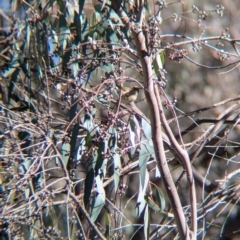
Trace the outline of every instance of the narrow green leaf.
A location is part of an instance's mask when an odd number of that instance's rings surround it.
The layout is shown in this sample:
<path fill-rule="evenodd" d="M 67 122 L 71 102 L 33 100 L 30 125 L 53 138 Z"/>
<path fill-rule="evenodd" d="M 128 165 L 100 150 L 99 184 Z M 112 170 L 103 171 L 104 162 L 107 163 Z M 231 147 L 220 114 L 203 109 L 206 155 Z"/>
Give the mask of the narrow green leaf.
<path fill-rule="evenodd" d="M 99 144 L 97 154 L 98 155 L 95 167 L 95 174 L 98 174 L 99 172 L 99 168 L 100 170 L 103 166 L 104 168 L 104 161 L 105 163 L 104 159 L 105 159 L 103 154 L 106 153 L 107 149 L 107 142 L 105 141 L 100 143 Z"/>
<path fill-rule="evenodd" d="M 64 26 L 60 27 L 60 44 L 62 48 L 62 50 L 65 50 L 67 45 L 67 41 L 70 37 L 70 29 L 68 27 Z"/>
<path fill-rule="evenodd" d="M 110 232 L 111 222 L 110 213 L 107 212 L 109 211 L 105 211 L 105 222 L 106 226 L 105 235 L 106 239 L 109 240 L 110 238 Z"/>
<path fill-rule="evenodd" d="M 146 145 L 142 145 L 141 148 L 139 155 L 139 161 L 140 177 L 140 182 L 143 187 L 145 184 L 146 176 L 145 178 L 146 170 L 147 163 L 150 157 L 150 155 L 145 146 Z"/>
<path fill-rule="evenodd" d="M 31 30 L 30 26 L 28 23 L 26 26 L 26 39 L 24 48 L 27 49 L 29 49 L 30 44 Z"/>
<path fill-rule="evenodd" d="M 158 204 L 162 210 L 164 210 L 166 206 L 166 202 L 163 195 L 159 189 L 157 187 L 156 190 L 156 196 L 158 203 Z"/>
<path fill-rule="evenodd" d="M 151 126 L 148 121 L 146 121 L 143 117 L 141 121 L 143 131 L 147 139 L 151 139 L 152 137 L 152 131 Z"/>
<path fill-rule="evenodd" d="M 110 127 L 109 130 L 110 137 L 109 140 L 108 145 L 112 153 L 114 153 L 116 148 L 117 148 L 117 137 L 118 137 L 116 129 L 112 127 Z"/>
<path fill-rule="evenodd" d="M 141 180 L 141 175 L 140 178 L 139 191 L 138 195 L 137 204 L 136 213 L 138 217 L 140 216 L 146 205 L 145 194 L 146 196 L 146 190 L 148 185 L 149 179 L 149 174 L 147 170 L 148 169 L 145 169 L 146 173 L 145 171 L 145 178 L 144 185 L 142 185 Z"/>
<path fill-rule="evenodd" d="M 43 216 L 45 220 L 47 220 L 49 226 L 55 227 L 57 222 L 58 222 L 57 214 L 56 213 L 53 207 L 51 206 L 46 207 L 43 211 Z"/>
<path fill-rule="evenodd" d="M 84 153 L 86 149 L 86 143 L 85 139 L 81 139 L 83 140 L 81 141 L 77 151 L 76 154 L 76 160 L 79 161 L 81 160 L 82 156 Z"/>
<path fill-rule="evenodd" d="M 71 23 L 73 23 L 74 19 L 74 9 L 70 7 L 67 7 L 66 10 L 66 21 L 69 26 Z M 68 5 L 68 1 L 67 0 L 66 5 Z"/>
<path fill-rule="evenodd" d="M 116 153 L 115 155 L 114 153 L 114 181 L 115 193 L 117 192 L 119 184 L 120 176 L 121 162 L 120 155 Z"/>
<path fill-rule="evenodd" d="M 172 218 L 175 216 L 171 213 L 169 213 L 163 210 L 153 201 L 151 197 L 147 196 L 145 197 L 147 205 L 156 212 L 157 212 L 161 214 L 165 217 L 169 217 Z"/>
<path fill-rule="evenodd" d="M 87 208 L 89 204 L 89 200 L 91 195 L 92 188 L 94 180 L 94 171 L 92 168 L 87 174 L 85 179 L 84 190 L 84 202 L 85 208 Z"/>
<path fill-rule="evenodd" d="M 149 239 L 149 221 L 150 223 L 149 218 L 149 210 L 148 206 L 145 207 L 144 218 L 144 237 L 145 239 Z"/>
<path fill-rule="evenodd" d="M 158 164 L 156 163 L 155 176 L 155 178 L 160 178 L 161 176 L 161 174 L 158 167 Z"/>
<path fill-rule="evenodd" d="M 92 206 L 91 219 L 94 223 L 95 222 L 101 211 L 105 204 L 105 193 L 100 175 L 98 175 L 95 179 L 97 191 L 98 194 L 97 195 L 94 199 Z"/>
<path fill-rule="evenodd" d="M 97 218 L 99 215 L 101 211 L 104 206 L 104 201 L 101 195 L 97 195 L 94 199 L 93 204 L 93 206 L 91 214 L 91 221 L 94 222 L 98 219 Z"/>
<path fill-rule="evenodd" d="M 100 23 L 102 19 L 102 15 L 98 12 L 97 11 L 93 11 L 92 14 L 90 22 L 90 27 L 94 27 L 95 29 L 96 30 L 98 26 L 98 23 Z"/>
<path fill-rule="evenodd" d="M 58 37 L 56 33 L 57 32 L 53 30 L 52 29 L 51 34 L 52 35 L 48 36 L 48 48 L 49 54 L 53 54 L 56 49 L 59 42 L 58 41 Z"/>
<path fill-rule="evenodd" d="M 94 128 L 93 119 L 93 118 L 90 114 L 86 114 L 85 117 L 83 125 L 89 132 L 92 136 L 94 134 L 92 133 L 91 133 Z"/>
<path fill-rule="evenodd" d="M 165 51 L 161 51 L 160 54 L 161 61 L 163 66 L 165 65 L 165 55 L 166 55 Z"/>
<path fill-rule="evenodd" d="M 43 75 L 41 67 L 38 63 L 37 66 L 38 78 L 41 79 L 43 78 Z"/>
<path fill-rule="evenodd" d="M 127 127 L 129 128 L 129 132 L 130 138 L 131 146 L 135 146 L 135 134 L 132 130 L 130 125 Z"/>
<path fill-rule="evenodd" d="M 153 210 L 157 212 L 161 212 L 161 208 L 153 201 L 151 197 L 147 196 L 145 198 L 147 203 L 149 207 L 153 209 Z"/>
<path fill-rule="evenodd" d="M 92 138 L 90 134 L 87 134 L 86 138 L 85 139 L 86 147 L 90 148 L 92 145 Z"/>
<path fill-rule="evenodd" d="M 65 166 L 66 168 L 70 155 L 70 151 L 71 147 L 69 143 L 63 143 L 62 146 L 61 150 L 62 152 L 62 159 Z"/>

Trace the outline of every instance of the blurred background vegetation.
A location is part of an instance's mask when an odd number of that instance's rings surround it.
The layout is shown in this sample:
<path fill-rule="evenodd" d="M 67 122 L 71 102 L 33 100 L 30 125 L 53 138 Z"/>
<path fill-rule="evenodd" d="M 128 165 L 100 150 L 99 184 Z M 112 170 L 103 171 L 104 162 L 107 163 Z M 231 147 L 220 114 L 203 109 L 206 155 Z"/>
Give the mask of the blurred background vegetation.
<path fill-rule="evenodd" d="M 42 0 L 11 0 L 0 2 L 0 97 L 1 104 L 0 127 L 0 179 L 1 183 L 0 208 L 1 239 L 146 239 L 146 230 L 150 239 L 172 239 L 178 235 L 171 214 L 171 209 L 154 161 L 153 147 L 150 142 L 146 142 L 147 152 L 138 146 L 149 137 L 149 125 L 135 118 L 127 108 L 118 116 L 119 122 L 114 116 L 119 95 L 115 81 L 119 78 L 125 78 L 125 84 L 129 86 L 143 83 L 138 57 L 135 53 L 135 43 L 122 20 L 110 7 L 112 1 Z M 150 0 L 145 3 L 147 24 L 152 16 L 157 14 L 159 7 L 156 2 L 163 4 L 159 26 L 161 39 L 161 46 L 165 53 L 161 55 L 166 70 L 164 91 L 167 100 L 172 101 L 176 98 L 175 113 L 179 115 L 207 107 L 239 95 L 239 37 L 240 2 L 223 0 L 200 1 L 158 1 Z M 215 187 L 206 192 L 201 185 L 197 190 L 199 216 L 204 213 L 204 217 L 199 218 L 199 239 L 239 239 L 239 174 L 229 175 L 239 169 L 239 133 L 238 118 L 239 110 L 237 106 L 227 119 L 233 120 L 223 135 L 219 135 L 220 142 L 204 145 L 204 151 L 194 162 L 194 166 L 203 177 L 212 182 Z M 176 135 L 188 127 L 198 119 L 215 119 L 234 104 L 234 100 L 190 116 L 179 119 L 179 125 L 172 121 L 173 115 L 170 107 L 166 109 L 170 125 Z M 191 143 L 200 137 L 212 123 L 207 121 L 183 136 L 184 144 Z M 188 218 L 189 206 L 187 182 L 185 178 L 177 183 L 180 197 Z M 140 91 L 136 106 L 149 118 L 149 110 L 144 97 L 144 91 Z M 132 20 L 138 5 L 132 0 L 122 2 Z M 170 55 L 183 49 L 187 50 L 187 55 L 179 61 L 172 61 Z M 176 182 L 183 170 L 177 165 L 172 165 L 173 178 Z M 151 184 L 147 181 L 148 177 L 139 164 L 142 160 L 147 165 Z M 193 153 L 201 143 L 202 139 L 189 149 L 189 154 Z M 141 192 L 140 182 L 149 186 Z M 192 40 L 204 38 L 202 42 Z M 225 39 L 236 39 L 235 43 Z M 192 41 L 187 44 L 182 43 L 188 40 Z M 225 128 L 224 123 L 218 131 Z M 214 41 L 206 38 L 215 37 Z"/>

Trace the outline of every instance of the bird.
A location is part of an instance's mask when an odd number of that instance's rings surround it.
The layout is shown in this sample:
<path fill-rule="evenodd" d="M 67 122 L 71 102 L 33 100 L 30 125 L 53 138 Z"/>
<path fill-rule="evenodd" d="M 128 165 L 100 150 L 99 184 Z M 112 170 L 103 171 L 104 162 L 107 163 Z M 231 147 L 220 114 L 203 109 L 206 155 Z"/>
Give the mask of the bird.
<path fill-rule="evenodd" d="M 117 84 L 118 88 L 120 88 L 122 92 L 121 98 L 121 102 L 125 104 L 129 104 L 136 101 L 139 93 L 140 88 L 136 86 L 132 87 L 132 88 L 124 86 L 121 82 L 121 84 Z"/>
<path fill-rule="evenodd" d="M 134 86 L 135 87 L 131 88 L 126 92 L 122 95 L 121 99 L 123 103 L 128 104 L 129 104 L 136 101 L 139 93 L 139 88 Z"/>

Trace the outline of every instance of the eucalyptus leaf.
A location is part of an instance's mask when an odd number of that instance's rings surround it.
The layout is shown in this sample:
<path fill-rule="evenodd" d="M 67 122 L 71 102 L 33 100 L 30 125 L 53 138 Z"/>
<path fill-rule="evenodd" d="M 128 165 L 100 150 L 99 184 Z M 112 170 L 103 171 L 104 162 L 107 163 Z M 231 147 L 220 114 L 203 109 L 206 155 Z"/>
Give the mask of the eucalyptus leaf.
<path fill-rule="evenodd" d="M 149 239 L 149 221 L 150 223 L 149 219 L 150 221 L 149 216 L 150 218 L 149 214 L 149 210 L 148 206 L 145 207 L 144 216 L 144 237 L 145 239 Z"/>
<path fill-rule="evenodd" d="M 24 48 L 27 49 L 29 49 L 30 44 L 31 30 L 30 24 L 27 24 L 26 27 L 26 39 Z"/>
<path fill-rule="evenodd" d="M 41 67 L 38 63 L 37 65 L 37 68 L 38 78 L 41 79 L 43 78 L 43 75 Z"/>
<path fill-rule="evenodd" d="M 86 175 L 84 187 L 84 204 L 85 208 L 87 208 L 89 204 L 89 200 L 91 195 L 92 188 L 94 181 L 94 171 L 91 167 L 91 169 Z"/>
<path fill-rule="evenodd" d="M 52 54 L 56 49 L 58 45 L 58 37 L 55 31 L 53 30 L 52 29 L 51 34 L 52 35 L 48 36 L 48 42 L 47 40 L 48 44 L 48 48 L 49 54 Z"/>
<path fill-rule="evenodd" d="M 144 170 L 146 171 L 145 174 L 144 184 L 143 186 L 141 180 L 141 176 L 140 175 L 140 180 L 138 196 L 137 203 L 136 212 L 137 216 L 140 216 L 146 205 L 146 202 L 145 197 L 146 191 L 149 181 L 149 174 L 147 170 L 147 169 Z"/>
<path fill-rule="evenodd" d="M 72 22 L 73 24 L 74 18 L 74 9 L 71 7 L 67 5 L 69 5 L 69 1 L 66 1 L 66 8 L 67 6 L 66 10 L 67 8 L 66 15 L 66 20 L 69 26 Z"/>
<path fill-rule="evenodd" d="M 77 62 L 75 62 L 70 65 L 72 76 L 75 78 L 78 74 L 79 70 L 79 66 Z"/>
<path fill-rule="evenodd" d="M 158 167 L 158 164 L 156 164 L 155 174 L 155 178 L 160 178 L 161 176 L 161 174 Z"/>
<path fill-rule="evenodd" d="M 153 200 L 150 196 L 147 196 L 145 197 L 147 205 L 156 212 L 160 213 L 161 214 L 165 217 L 169 217 L 171 218 L 175 216 L 171 213 L 168 213 L 159 207 Z"/>
<path fill-rule="evenodd" d="M 99 174 L 95 179 L 97 191 L 97 195 L 94 199 L 93 201 L 91 215 L 91 219 L 94 223 L 95 222 L 101 211 L 105 204 L 105 192 L 103 186 L 102 180 Z"/>
<path fill-rule="evenodd" d="M 65 166 L 66 168 L 69 159 L 71 147 L 69 143 L 63 143 L 62 146 L 61 150 L 62 152 L 62 159 Z"/>
<path fill-rule="evenodd" d="M 85 117 L 83 125 L 85 129 L 86 128 L 88 130 L 91 136 L 94 134 L 92 133 L 91 133 L 94 128 L 93 119 L 93 117 L 89 114 L 85 114 Z"/>
<path fill-rule="evenodd" d="M 99 12 L 95 11 L 93 11 L 92 14 L 90 22 L 90 26 L 95 28 L 96 30 L 98 26 L 99 21 L 100 23 L 102 19 L 102 16 Z"/>
<path fill-rule="evenodd" d="M 86 144 L 85 138 L 83 138 L 82 141 L 81 140 L 78 148 L 76 152 L 76 160 L 79 161 L 81 160 L 82 156 L 85 152 L 86 148 L 85 144 Z"/>
<path fill-rule="evenodd" d="M 50 206 L 46 207 L 43 211 L 43 216 L 46 221 L 47 219 L 48 225 L 49 225 L 53 227 L 57 226 L 58 218 L 56 212 L 52 206 Z"/>
<path fill-rule="evenodd" d="M 62 50 L 65 50 L 67 45 L 67 41 L 70 37 L 70 30 L 67 26 L 64 26 L 60 27 L 60 39 L 59 37 L 60 41 L 60 45 L 62 48 Z"/>
<path fill-rule="evenodd" d="M 114 182 L 115 192 L 116 194 L 118 189 L 120 177 L 121 162 L 120 155 L 116 153 L 115 155 L 114 153 Z"/>
<path fill-rule="evenodd" d="M 99 143 L 97 154 L 98 155 L 95 167 L 95 173 L 98 174 L 99 174 L 99 169 L 101 169 L 103 174 L 103 176 L 105 176 L 106 170 L 107 161 L 104 157 L 105 152 L 106 154 L 107 148 L 107 141 L 105 138 L 105 140 Z"/>
<path fill-rule="evenodd" d="M 156 187 L 156 196 L 158 203 L 158 204 L 162 210 L 164 210 L 166 206 L 166 202 L 164 197 L 160 190 Z"/>
<path fill-rule="evenodd" d="M 117 147 L 117 141 L 118 135 L 116 129 L 112 127 L 109 128 L 109 133 L 110 135 L 108 144 L 110 149 L 112 153 L 114 153 Z"/>
<path fill-rule="evenodd" d="M 128 126 L 129 130 L 130 140 L 131 146 L 135 146 L 135 134 L 132 130 L 130 125 Z"/>
<path fill-rule="evenodd" d="M 141 120 L 142 128 L 147 139 L 151 139 L 152 137 L 152 129 L 150 123 L 143 118 Z"/>
<path fill-rule="evenodd" d="M 142 145 L 141 148 L 140 152 L 139 153 L 139 161 L 140 177 L 140 182 L 143 188 L 144 185 L 145 186 L 146 175 L 147 163 L 150 157 L 150 155 L 145 146 L 146 145 Z"/>
<path fill-rule="evenodd" d="M 106 226 L 105 235 L 106 239 L 109 240 L 110 238 L 110 232 L 111 222 L 110 213 L 107 212 L 109 211 L 105 211 L 105 222 Z"/>

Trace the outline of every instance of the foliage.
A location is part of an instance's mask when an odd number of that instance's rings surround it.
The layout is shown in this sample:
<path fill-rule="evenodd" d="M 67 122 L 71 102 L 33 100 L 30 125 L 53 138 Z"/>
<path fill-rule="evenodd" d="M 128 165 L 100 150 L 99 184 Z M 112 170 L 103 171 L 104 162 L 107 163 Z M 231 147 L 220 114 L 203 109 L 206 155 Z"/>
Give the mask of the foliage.
<path fill-rule="evenodd" d="M 169 88 L 167 68 L 172 65 L 187 60 L 198 66 L 189 56 L 192 52 L 200 52 L 206 49 L 214 51 L 221 61 L 228 61 L 230 57 L 238 57 L 238 42 L 230 36 L 227 29 L 223 30 L 219 36 L 205 37 L 203 32 L 199 38 L 161 32 L 170 15 L 164 19 L 160 14 L 169 14 L 170 3 L 163 1 L 154 1 L 155 5 L 147 1 L 101 1 L 56 0 L 58 1 L 22 1 L 25 8 L 25 18 L 19 19 L 2 11 L 1 15 L 8 26 L 1 29 L 0 80 L 0 147 L 1 173 L 0 209 L 1 239 L 129 239 L 135 237 L 147 239 L 180 238 L 177 229 L 180 224 L 173 222 L 177 215 L 171 209 L 166 187 L 162 185 L 162 171 L 154 138 L 155 127 L 150 105 L 146 100 L 149 94 L 146 83 L 143 61 L 144 56 L 151 58 L 152 78 L 164 105 L 169 126 L 176 129 L 175 138 L 187 153 L 192 165 L 192 170 L 195 180 L 200 186 L 196 191 L 198 205 L 194 206 L 189 197 L 189 179 L 184 177 L 186 167 L 181 161 L 178 151 L 172 141 L 169 132 L 160 139 L 165 149 L 165 156 L 170 166 L 175 184 L 182 192 L 178 192 L 184 211 L 185 220 L 187 224 L 191 221 L 192 214 L 190 206 L 195 207 L 198 217 L 197 236 L 207 239 L 212 234 L 221 237 L 224 233 L 227 222 L 223 218 L 223 214 L 237 213 L 239 201 L 237 193 L 238 189 L 238 181 L 234 179 L 239 170 L 231 171 L 233 162 L 238 166 L 238 155 L 239 141 L 229 137 L 229 132 L 235 132 L 238 124 L 239 107 L 237 103 L 239 97 L 225 99 L 217 104 L 190 112 L 180 114 L 176 106 L 177 100 L 166 95 Z M 211 10 L 206 11 L 194 6 L 183 14 L 174 13 L 171 17 L 172 22 L 181 22 L 184 14 L 191 13 L 196 25 L 202 26 L 211 13 L 216 17 L 223 17 L 225 7 L 218 5 Z M 124 89 L 120 89 L 121 84 L 131 87 L 136 86 L 141 90 L 136 103 L 123 104 Z M 218 117 L 194 120 L 194 115 L 228 104 L 232 104 Z M 217 167 L 215 163 L 216 159 L 224 159 L 229 170 L 224 178 L 224 169 L 219 167 L 220 172 L 207 177 L 212 168 Z M 197 126 L 203 135 L 193 137 L 189 144 L 182 138 Z M 140 32 L 144 33 L 147 49 L 143 53 L 135 36 Z M 181 119 L 190 119 L 193 124 L 186 124 L 189 128 L 182 132 Z M 237 53 L 231 54 L 229 50 L 222 47 L 224 43 L 229 43 Z M 17 1 L 11 1 L 13 11 L 17 5 Z M 212 123 L 206 129 L 200 125 L 204 123 Z M 228 65 L 232 66 L 238 62 L 234 61 Z M 217 46 L 208 42 L 217 42 Z M 217 228 L 217 224 L 224 226 Z"/>

